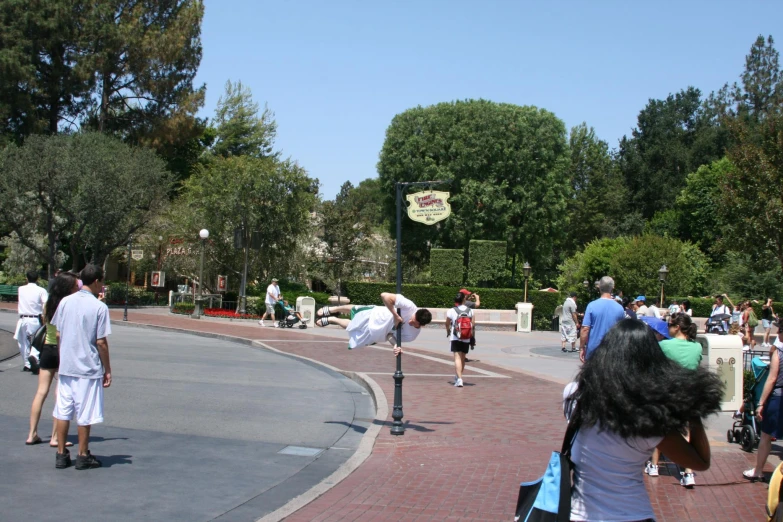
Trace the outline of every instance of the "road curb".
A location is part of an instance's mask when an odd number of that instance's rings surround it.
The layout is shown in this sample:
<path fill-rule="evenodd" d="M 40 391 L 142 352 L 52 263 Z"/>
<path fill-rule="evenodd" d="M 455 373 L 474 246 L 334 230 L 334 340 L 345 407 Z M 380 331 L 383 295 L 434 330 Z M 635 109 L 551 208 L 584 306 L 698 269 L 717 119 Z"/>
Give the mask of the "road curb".
<path fill-rule="evenodd" d="M 276 510 L 260 518 L 255 522 L 278 522 L 302 508 L 337 485 L 359 467 L 371 454 L 380 431 L 388 416 L 388 403 L 385 394 L 378 384 L 369 376 L 361 372 L 346 371 L 317 360 L 299 355 L 288 353 L 272 347 L 259 340 L 209 332 L 202 332 L 173 327 L 131 322 L 122 322 L 123 326 L 181 333 L 234 342 L 271 351 L 284 356 L 300 360 L 306 363 L 323 367 L 345 376 L 360 385 L 368 391 L 374 403 L 376 412 L 373 422 L 362 437 L 357 449 L 352 456 L 341 465 L 337 470 L 304 493 L 292 499 Z"/>

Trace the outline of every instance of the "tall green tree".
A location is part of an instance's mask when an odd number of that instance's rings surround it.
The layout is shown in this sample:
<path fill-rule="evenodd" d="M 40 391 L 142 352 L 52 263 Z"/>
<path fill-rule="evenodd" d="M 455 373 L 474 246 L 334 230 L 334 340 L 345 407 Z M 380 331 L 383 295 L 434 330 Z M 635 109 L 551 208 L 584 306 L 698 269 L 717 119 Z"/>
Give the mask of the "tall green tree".
<path fill-rule="evenodd" d="M 649 219 L 657 212 L 673 208 L 676 197 L 685 185 L 685 177 L 703 164 L 707 164 L 723 156 L 727 137 L 717 128 L 718 122 L 704 107 L 699 89 L 690 87 L 662 100 L 651 99 L 638 116 L 637 127 L 633 129 L 631 136 L 621 138 L 617 159 L 629 191 L 630 201 L 634 208 L 640 211 L 644 219 Z"/>
<path fill-rule="evenodd" d="M 251 91 L 239 81 L 233 83 L 229 80 L 226 84 L 225 93 L 218 102 L 213 123 L 215 130 L 215 140 L 212 149 L 213 154 L 223 157 L 238 156 L 265 157 L 274 156 L 273 147 L 277 131 L 277 125 L 274 119 L 274 114 L 265 106 L 263 111 L 259 115 L 259 104 L 253 101 Z"/>
<path fill-rule="evenodd" d="M 436 190 L 450 190 L 452 214 L 448 219 L 433 226 L 426 226 L 403 218 L 403 251 L 407 260 L 423 267 L 427 263 L 428 245 L 441 248 L 467 248 L 470 239 L 502 240 L 510 242 L 510 254 L 528 261 L 542 271 L 547 266 L 554 268 L 554 250 L 565 238 L 567 200 L 571 190 L 568 178 L 569 157 L 565 126 L 554 114 L 542 109 L 478 100 L 467 100 L 410 109 L 394 117 L 387 131 L 378 166 L 379 177 L 385 200 L 385 214 L 391 226 L 395 224 L 395 182 L 413 181 L 452 180 L 449 185 L 439 185 Z"/>
<path fill-rule="evenodd" d="M 583 123 L 571 129 L 569 143 L 571 161 L 569 170 L 572 192 L 568 205 L 568 213 L 569 219 L 567 248 L 569 252 L 574 252 L 583 245 L 599 237 L 612 234 L 622 220 L 626 209 L 627 190 L 621 175 L 614 167 L 607 142 L 597 138 L 594 129 Z"/>

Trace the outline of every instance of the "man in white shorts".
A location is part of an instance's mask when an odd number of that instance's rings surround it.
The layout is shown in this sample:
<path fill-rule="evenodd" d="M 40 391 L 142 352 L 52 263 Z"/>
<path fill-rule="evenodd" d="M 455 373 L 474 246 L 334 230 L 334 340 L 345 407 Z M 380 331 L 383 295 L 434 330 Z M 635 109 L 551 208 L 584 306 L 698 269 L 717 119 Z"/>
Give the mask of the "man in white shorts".
<path fill-rule="evenodd" d="M 56 469 L 67 468 L 71 463 L 69 451 L 65 447 L 70 420 L 77 420 L 79 452 L 76 461 L 75 469 L 82 470 L 100 467 L 102 463 L 91 454 L 88 447 L 91 425 L 103 422 L 103 388 L 110 387 L 112 379 L 107 337 L 111 332 L 108 307 L 97 299 L 103 285 L 104 274 L 102 268 L 89 264 L 81 271 L 83 286 L 80 291 L 64 298 L 60 303 L 51 322 L 57 328 L 57 338 L 60 357 L 59 378 L 56 403 L 53 415 L 57 420 L 58 448 L 56 456 Z"/>
<path fill-rule="evenodd" d="M 578 325 L 577 304 L 576 305 L 577 296 L 576 292 L 571 292 L 563 305 L 560 319 L 561 351 L 566 353 L 566 343 L 571 343 L 571 352 L 577 351 L 576 347 L 577 329 Z"/>
<path fill-rule="evenodd" d="M 42 323 L 41 320 L 43 307 L 48 297 L 46 290 L 37 285 L 38 275 L 37 270 L 29 270 L 26 275 L 28 284 L 18 288 L 18 310 L 19 318 L 13 339 L 17 340 L 23 364 L 22 371 L 29 371 L 36 375 L 39 373 L 38 354 L 37 350 L 31 346 L 31 338 Z"/>
<path fill-rule="evenodd" d="M 433 317 L 428 309 L 418 309 L 414 303 L 400 294 L 382 293 L 381 299 L 385 306 L 358 306 L 354 305 L 328 306 L 321 308 L 317 313 L 318 319 L 315 325 L 324 326 L 332 324 L 341 326 L 349 332 L 349 350 L 389 340 L 391 344 L 395 345 L 394 354 L 398 354 L 402 351 L 396 347 L 395 327 L 402 322 L 401 341 L 410 342 L 416 339 L 419 334 L 421 327 L 430 323 Z M 339 318 L 333 316 L 341 313 L 350 314 L 351 320 Z M 399 307 L 400 313 L 396 313 Z"/>

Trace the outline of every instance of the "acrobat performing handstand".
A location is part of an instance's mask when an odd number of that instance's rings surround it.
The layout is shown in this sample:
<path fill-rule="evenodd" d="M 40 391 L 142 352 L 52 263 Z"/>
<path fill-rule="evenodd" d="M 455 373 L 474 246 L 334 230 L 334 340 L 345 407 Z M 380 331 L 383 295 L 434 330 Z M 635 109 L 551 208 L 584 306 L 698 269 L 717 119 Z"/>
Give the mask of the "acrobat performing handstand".
<path fill-rule="evenodd" d="M 323 327 L 331 324 L 340 326 L 349 332 L 349 350 L 385 341 L 395 346 L 394 352 L 396 356 L 401 351 L 396 345 L 396 326 L 402 322 L 401 335 L 402 342 L 411 342 L 417 338 L 421 328 L 431 322 L 432 316 L 428 309 L 418 309 L 414 303 L 400 294 L 382 293 L 381 298 L 384 306 L 343 305 L 339 306 L 326 306 L 317 311 L 316 325 Z M 350 314 L 350 320 L 336 317 L 337 314 Z M 396 313 L 399 307 L 400 313 Z"/>

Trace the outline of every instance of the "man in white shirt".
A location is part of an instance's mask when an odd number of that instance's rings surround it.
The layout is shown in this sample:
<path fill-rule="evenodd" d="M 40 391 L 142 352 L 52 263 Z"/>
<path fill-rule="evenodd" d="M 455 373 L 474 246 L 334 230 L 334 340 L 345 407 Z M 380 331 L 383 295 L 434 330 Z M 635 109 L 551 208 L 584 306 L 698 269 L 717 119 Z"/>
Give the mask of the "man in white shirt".
<path fill-rule="evenodd" d="M 39 374 L 38 359 L 38 352 L 33 348 L 31 354 L 31 338 L 42 323 L 41 319 L 44 305 L 48 297 L 46 290 L 37 285 L 38 275 L 37 270 L 29 270 L 26 275 L 28 283 L 18 288 L 18 312 L 19 318 L 16 328 L 14 338 L 18 344 L 23 363 L 22 371 L 28 371 L 34 374 Z"/>
<path fill-rule="evenodd" d="M 446 331 L 446 335 L 450 341 L 450 347 L 451 351 L 454 355 L 455 369 L 456 373 L 454 387 L 463 387 L 462 375 L 464 370 L 466 356 L 469 351 L 470 340 L 475 324 L 475 318 L 472 309 L 464 304 L 465 295 L 459 292 L 455 298 L 456 306 L 448 310 L 445 323 Z M 469 320 L 469 331 L 466 336 L 461 334 L 461 327 L 460 320 L 466 318 Z"/>
<path fill-rule="evenodd" d="M 318 318 L 316 325 L 324 327 L 330 324 L 338 325 L 345 329 L 349 332 L 349 350 L 385 341 L 396 346 L 396 336 L 394 332 L 398 324 L 402 324 L 401 331 L 401 342 L 410 342 L 416 339 L 422 326 L 430 323 L 432 319 L 431 313 L 426 309 L 418 309 L 414 303 L 400 294 L 382 293 L 380 298 L 385 306 L 359 306 L 355 305 L 327 306 L 320 309 L 316 314 Z M 351 320 L 333 317 L 341 313 L 350 314 Z M 402 351 L 395 346 L 394 353 L 398 354 Z"/>
<path fill-rule="evenodd" d="M 56 469 L 63 469 L 71 465 L 70 453 L 65 446 L 70 420 L 77 420 L 79 452 L 75 464 L 77 471 L 101 467 L 101 462 L 91 455 L 88 447 L 91 425 L 103 422 L 103 388 L 108 388 L 112 382 L 112 374 L 107 337 L 111 332 L 108 307 L 96 298 L 102 290 L 104 274 L 100 267 L 90 264 L 81 271 L 83 286 L 81 290 L 62 299 L 50 323 L 57 327 L 57 336 L 60 358 L 56 405 L 53 414 L 57 421 L 58 448 L 56 456 Z"/>
<path fill-rule="evenodd" d="M 646 305 L 646 296 L 640 295 L 635 299 L 637 306 L 637 311 L 636 309 L 637 316 L 643 316 L 647 315 L 648 309 Z"/>
<path fill-rule="evenodd" d="M 571 292 L 569 296 L 562 306 L 560 317 L 561 351 L 566 353 L 566 342 L 570 342 L 571 346 L 571 352 L 577 351 L 575 346 L 576 344 L 578 319 L 576 302 L 577 296 L 576 292 Z"/>
<path fill-rule="evenodd" d="M 275 306 L 282 297 L 280 291 L 277 278 L 273 278 L 270 284 L 267 288 L 265 298 L 265 311 L 258 325 L 265 326 L 264 320 L 269 314 L 273 322 L 274 327 L 278 327 L 278 324 L 275 320 Z"/>
<path fill-rule="evenodd" d="M 654 317 L 658 319 L 662 319 L 662 315 L 660 309 L 659 310 L 660 302 L 657 298 L 653 303 L 647 310 L 645 315 L 649 317 Z"/>

